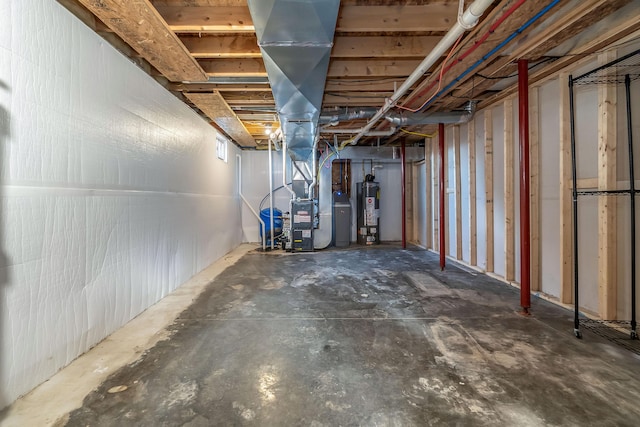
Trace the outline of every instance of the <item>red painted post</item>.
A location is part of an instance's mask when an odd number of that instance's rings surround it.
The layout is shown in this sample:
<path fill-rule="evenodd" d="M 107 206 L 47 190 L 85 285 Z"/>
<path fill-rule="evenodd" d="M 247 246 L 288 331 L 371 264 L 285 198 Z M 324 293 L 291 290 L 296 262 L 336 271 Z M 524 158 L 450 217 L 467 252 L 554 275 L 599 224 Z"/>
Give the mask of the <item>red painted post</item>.
<path fill-rule="evenodd" d="M 402 139 L 401 144 L 401 169 L 402 191 L 402 248 L 405 249 L 406 247 L 406 190 L 405 186 L 406 182 L 406 175 L 405 154 L 406 156 L 405 148 L 406 146 L 405 139 Z"/>
<path fill-rule="evenodd" d="M 441 270 L 444 270 L 446 262 L 445 233 L 445 172 L 446 168 L 445 161 L 445 137 L 444 124 L 440 123 L 438 126 L 439 146 L 440 163 L 439 178 L 439 223 L 440 245 L 440 266 Z"/>
<path fill-rule="evenodd" d="M 521 273 L 521 306 L 524 314 L 528 314 L 531 306 L 530 283 L 530 173 L 529 146 L 529 136 L 528 61 L 526 60 L 518 60 L 518 86 L 519 108 L 519 133 L 520 189 L 520 217 Z"/>

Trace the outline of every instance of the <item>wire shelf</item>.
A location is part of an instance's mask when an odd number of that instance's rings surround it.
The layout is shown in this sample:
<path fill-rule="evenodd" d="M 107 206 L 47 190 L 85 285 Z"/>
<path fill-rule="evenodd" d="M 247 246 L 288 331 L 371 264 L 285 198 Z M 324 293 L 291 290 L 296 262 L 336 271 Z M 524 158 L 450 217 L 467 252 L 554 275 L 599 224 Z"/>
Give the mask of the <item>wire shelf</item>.
<path fill-rule="evenodd" d="M 623 84 L 627 75 L 631 81 L 640 79 L 640 49 L 633 52 L 607 64 L 597 68 L 573 79 L 573 85 L 612 84 Z"/>
<path fill-rule="evenodd" d="M 586 329 L 605 339 L 638 355 L 640 355 L 640 340 L 630 338 L 631 328 L 631 321 L 613 321 L 586 319 L 581 319 L 581 325 Z"/>
<path fill-rule="evenodd" d="M 614 196 L 621 195 L 628 195 L 632 193 L 630 189 L 625 190 L 580 190 L 575 193 L 579 196 L 590 195 L 598 196 L 603 195 L 610 195 Z M 640 193 L 640 190 L 634 190 L 633 193 L 637 195 Z"/>

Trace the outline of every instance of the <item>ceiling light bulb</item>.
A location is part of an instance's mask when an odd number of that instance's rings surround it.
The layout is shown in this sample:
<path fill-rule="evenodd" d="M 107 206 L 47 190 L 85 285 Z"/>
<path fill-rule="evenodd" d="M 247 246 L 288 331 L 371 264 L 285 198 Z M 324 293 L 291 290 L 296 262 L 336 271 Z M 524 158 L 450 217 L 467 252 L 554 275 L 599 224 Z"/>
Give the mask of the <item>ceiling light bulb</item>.
<path fill-rule="evenodd" d="M 267 135 L 271 135 L 272 131 L 272 129 L 270 125 L 267 125 L 265 129 L 265 134 Z"/>

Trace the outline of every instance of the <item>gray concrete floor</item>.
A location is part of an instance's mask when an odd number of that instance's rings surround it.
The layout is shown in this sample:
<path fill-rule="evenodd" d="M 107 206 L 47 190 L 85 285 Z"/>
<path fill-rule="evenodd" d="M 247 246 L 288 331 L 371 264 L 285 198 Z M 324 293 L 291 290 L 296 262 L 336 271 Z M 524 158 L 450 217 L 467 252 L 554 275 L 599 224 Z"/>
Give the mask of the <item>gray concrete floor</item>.
<path fill-rule="evenodd" d="M 439 272 L 436 255 L 420 250 L 404 250 L 391 244 L 372 248 L 355 248 L 300 254 L 250 252 L 218 276 L 170 328 L 170 337 L 154 346 L 133 363 L 117 371 L 84 399 L 83 405 L 61 422 L 71 426 L 121 426 L 125 425 L 176 426 L 248 425 L 265 426 L 484 426 L 590 425 L 597 426 L 638 425 L 640 393 L 640 360 L 634 354 L 585 331 L 583 341 L 572 335 L 572 312 L 535 298 L 530 318 L 518 315 L 519 291 L 487 277 L 449 265 L 445 272 Z"/>

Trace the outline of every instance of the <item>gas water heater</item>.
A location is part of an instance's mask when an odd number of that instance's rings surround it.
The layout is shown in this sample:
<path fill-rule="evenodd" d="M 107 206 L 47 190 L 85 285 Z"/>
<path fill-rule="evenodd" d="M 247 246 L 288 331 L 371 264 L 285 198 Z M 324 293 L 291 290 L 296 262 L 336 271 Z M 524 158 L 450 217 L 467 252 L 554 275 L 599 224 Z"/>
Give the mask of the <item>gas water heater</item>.
<path fill-rule="evenodd" d="M 357 184 L 357 242 L 360 244 L 369 245 L 380 244 L 380 239 L 379 217 L 380 195 L 380 190 L 379 183 L 367 180 Z M 367 178 L 372 177 L 368 174 Z"/>

